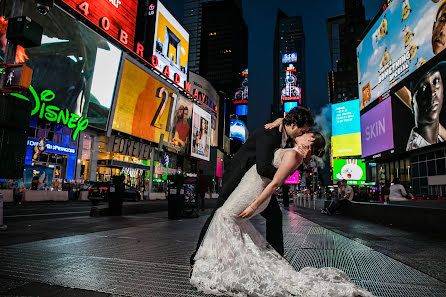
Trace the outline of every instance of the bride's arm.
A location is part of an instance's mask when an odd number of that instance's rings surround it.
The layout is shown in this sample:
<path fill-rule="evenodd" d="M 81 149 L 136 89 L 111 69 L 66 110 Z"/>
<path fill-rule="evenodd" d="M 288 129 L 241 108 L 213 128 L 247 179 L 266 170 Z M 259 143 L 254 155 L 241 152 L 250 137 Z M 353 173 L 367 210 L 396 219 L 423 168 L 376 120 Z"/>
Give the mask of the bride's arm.
<path fill-rule="evenodd" d="M 281 163 L 272 181 L 267 186 L 263 191 L 244 211 L 239 214 L 239 217 L 243 218 L 247 218 L 253 215 L 256 209 L 282 185 L 286 179 L 296 168 L 302 160 L 302 156 L 294 150 L 290 150 L 285 152 L 282 158 Z"/>

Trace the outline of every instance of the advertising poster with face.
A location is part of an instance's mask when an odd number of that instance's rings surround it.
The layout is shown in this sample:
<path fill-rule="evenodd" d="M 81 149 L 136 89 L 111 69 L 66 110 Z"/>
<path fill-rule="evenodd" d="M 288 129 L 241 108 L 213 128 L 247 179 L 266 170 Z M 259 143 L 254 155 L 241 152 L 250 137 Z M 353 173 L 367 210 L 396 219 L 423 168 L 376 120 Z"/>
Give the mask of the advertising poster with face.
<path fill-rule="evenodd" d="M 125 133 L 157 143 L 159 143 L 162 134 L 164 142 L 169 139 L 170 131 L 170 118 L 176 96 L 175 92 L 136 65 L 128 60 L 124 61 L 124 67 L 116 105 L 112 128 Z"/>
<path fill-rule="evenodd" d="M 183 96 L 179 95 L 176 105 L 175 111 L 172 118 L 172 128 L 170 136 L 169 145 L 174 148 L 180 153 L 185 154 L 189 146 L 190 139 L 191 133 L 192 120 L 193 108 L 193 103 Z"/>
<path fill-rule="evenodd" d="M 365 107 L 444 49 L 446 44 L 446 2 L 437 0 L 416 1 L 410 0 L 394 0 L 378 19 L 357 48 L 358 76 L 358 87 L 361 103 L 361 109 Z"/>
<path fill-rule="evenodd" d="M 210 137 L 211 115 L 196 105 L 195 104 L 193 109 L 192 128 L 191 154 L 191 156 L 208 161 L 210 160 Z"/>
<path fill-rule="evenodd" d="M 402 87 L 395 91 L 395 96 L 398 100 L 394 104 L 394 118 L 395 132 L 395 139 L 398 143 L 395 148 L 399 151 L 409 151 L 443 142 L 446 140 L 446 109 L 444 105 L 444 83 L 446 80 L 446 62 L 439 56 L 424 65 L 418 70 L 410 76 L 402 83 Z"/>

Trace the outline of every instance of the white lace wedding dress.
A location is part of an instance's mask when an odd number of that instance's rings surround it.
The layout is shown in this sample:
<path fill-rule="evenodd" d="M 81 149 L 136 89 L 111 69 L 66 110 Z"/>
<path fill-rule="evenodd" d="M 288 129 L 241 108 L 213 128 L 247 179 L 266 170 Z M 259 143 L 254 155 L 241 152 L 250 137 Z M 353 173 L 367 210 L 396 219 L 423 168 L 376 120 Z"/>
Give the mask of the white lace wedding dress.
<path fill-rule="evenodd" d="M 254 201 L 270 181 L 258 175 L 255 164 L 244 176 L 240 183 L 222 207 L 217 210 L 209 227 L 202 243 L 195 257 L 195 264 L 190 281 L 201 293 L 230 296 L 292 296 L 319 297 L 374 296 L 368 292 L 352 283 L 344 272 L 335 268 L 324 268 L 320 269 L 309 267 L 298 272 L 268 244 L 262 235 L 256 230 L 248 219 L 238 219 L 238 214 Z M 280 149 L 275 152 L 273 164 L 275 168 L 279 166 L 284 149 Z M 264 210 L 269 202 L 269 197 L 259 208 L 256 212 L 257 214 Z"/>

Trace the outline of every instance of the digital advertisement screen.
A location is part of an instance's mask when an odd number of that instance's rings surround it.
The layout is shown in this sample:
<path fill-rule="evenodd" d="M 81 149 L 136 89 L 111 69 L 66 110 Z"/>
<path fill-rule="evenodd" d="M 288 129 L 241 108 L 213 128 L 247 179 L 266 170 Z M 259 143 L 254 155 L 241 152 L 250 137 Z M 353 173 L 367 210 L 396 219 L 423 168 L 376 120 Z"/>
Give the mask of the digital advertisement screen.
<path fill-rule="evenodd" d="M 175 147 L 181 153 L 185 153 L 189 147 L 190 138 L 191 134 L 192 116 L 193 112 L 193 103 L 186 98 L 180 95 L 177 100 L 174 115 L 172 118 L 172 129 L 170 138 L 169 142 L 171 146 Z"/>
<path fill-rule="evenodd" d="M 230 119 L 230 136 L 231 138 L 239 140 L 244 143 L 246 140 L 246 131 L 247 129 L 245 124 L 243 121 L 234 119 Z"/>
<path fill-rule="evenodd" d="M 389 150 L 394 148 L 393 130 L 392 111 L 392 105 L 391 98 L 388 98 L 361 116 L 361 128 L 362 132 L 361 136 L 362 150 L 362 157 L 366 157 L 385 151 Z"/>
<path fill-rule="evenodd" d="M 394 113 L 395 138 L 395 147 L 397 151 L 409 151 L 439 143 L 443 143 L 446 139 L 446 107 L 444 101 L 444 97 L 446 77 L 446 62 L 439 56 L 424 65 L 405 80 L 402 87 L 395 92 Z"/>
<path fill-rule="evenodd" d="M 248 105 L 236 105 L 236 110 L 235 114 L 239 116 L 244 116 L 248 115 Z"/>
<path fill-rule="evenodd" d="M 299 171 L 295 171 L 288 179 L 286 179 L 284 183 L 287 184 L 299 184 Z"/>
<path fill-rule="evenodd" d="M 361 103 L 361 110 L 384 93 L 390 88 L 444 49 L 446 43 L 443 35 L 444 19 L 446 15 L 446 6 L 444 1 L 421 1 L 393 0 L 376 22 L 357 48 L 358 78 L 358 86 Z"/>
<path fill-rule="evenodd" d="M 292 109 L 296 107 L 298 107 L 298 102 L 294 102 L 292 101 L 290 102 L 284 102 L 284 112 L 288 112 Z"/>
<path fill-rule="evenodd" d="M 187 81 L 188 66 L 189 34 L 164 6 L 159 0 L 158 2 L 157 17 L 155 31 L 155 39 L 153 51 L 154 55 L 158 58 L 159 64 L 155 67 L 162 72 L 165 70 L 165 66 L 169 66 L 169 76 L 173 81 L 175 73 L 180 76 L 180 80 L 178 83 L 182 86 L 184 85 L 184 81 Z"/>
<path fill-rule="evenodd" d="M 24 1 L 24 13 L 43 27 L 43 33 L 41 41 L 41 46 L 24 49 L 19 56 L 19 60 L 23 62 L 33 70 L 31 85 L 38 97 L 43 92 L 54 92 L 54 98 L 46 104 L 55 106 L 63 110 L 67 108 L 69 112 L 88 119 L 88 126 L 106 130 L 122 52 L 104 38 L 56 6 L 49 11 L 45 16 L 39 14 L 33 1 Z M 33 93 L 26 91 L 21 94 L 32 100 Z"/>
<path fill-rule="evenodd" d="M 118 40 L 130 50 L 134 50 L 134 45 L 136 21 L 137 16 L 138 0 L 124 0 L 100 1 L 61 0 L 68 5 L 82 16 L 88 19 L 91 23 L 95 24 L 105 32 L 115 39 Z"/>
<path fill-rule="evenodd" d="M 297 52 L 291 52 L 293 53 L 288 53 L 282 54 L 282 63 L 290 63 L 297 62 Z"/>
<path fill-rule="evenodd" d="M 211 130 L 211 115 L 207 112 L 195 104 L 193 108 L 192 129 L 191 156 L 208 161 L 210 160 L 210 144 L 211 136 L 210 138 Z"/>
<path fill-rule="evenodd" d="M 332 138 L 333 156 L 336 157 L 361 155 L 361 126 L 360 119 L 359 100 L 357 99 L 332 105 Z"/>
<path fill-rule="evenodd" d="M 344 179 L 348 181 L 366 181 L 366 168 L 365 163 L 363 163 L 361 159 L 333 159 L 333 180 L 342 180 Z"/>
<path fill-rule="evenodd" d="M 154 142 L 159 143 L 161 134 L 164 134 L 164 141 L 169 140 L 170 130 L 170 117 L 174 102 L 173 94 L 177 95 L 174 91 L 128 60 L 125 60 L 123 72 L 116 105 L 112 128 L 116 130 Z"/>

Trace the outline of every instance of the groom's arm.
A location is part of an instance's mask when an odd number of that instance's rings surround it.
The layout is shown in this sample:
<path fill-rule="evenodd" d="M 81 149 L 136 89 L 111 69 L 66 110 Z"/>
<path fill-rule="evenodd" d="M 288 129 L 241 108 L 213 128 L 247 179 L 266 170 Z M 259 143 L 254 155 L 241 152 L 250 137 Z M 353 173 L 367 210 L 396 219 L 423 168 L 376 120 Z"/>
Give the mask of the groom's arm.
<path fill-rule="evenodd" d="M 271 131 L 266 130 L 257 138 L 256 145 L 256 163 L 257 171 L 259 175 L 267 178 L 272 180 L 277 170 L 272 164 L 273 159 L 275 150 L 277 147 L 277 140 L 271 132 Z"/>

